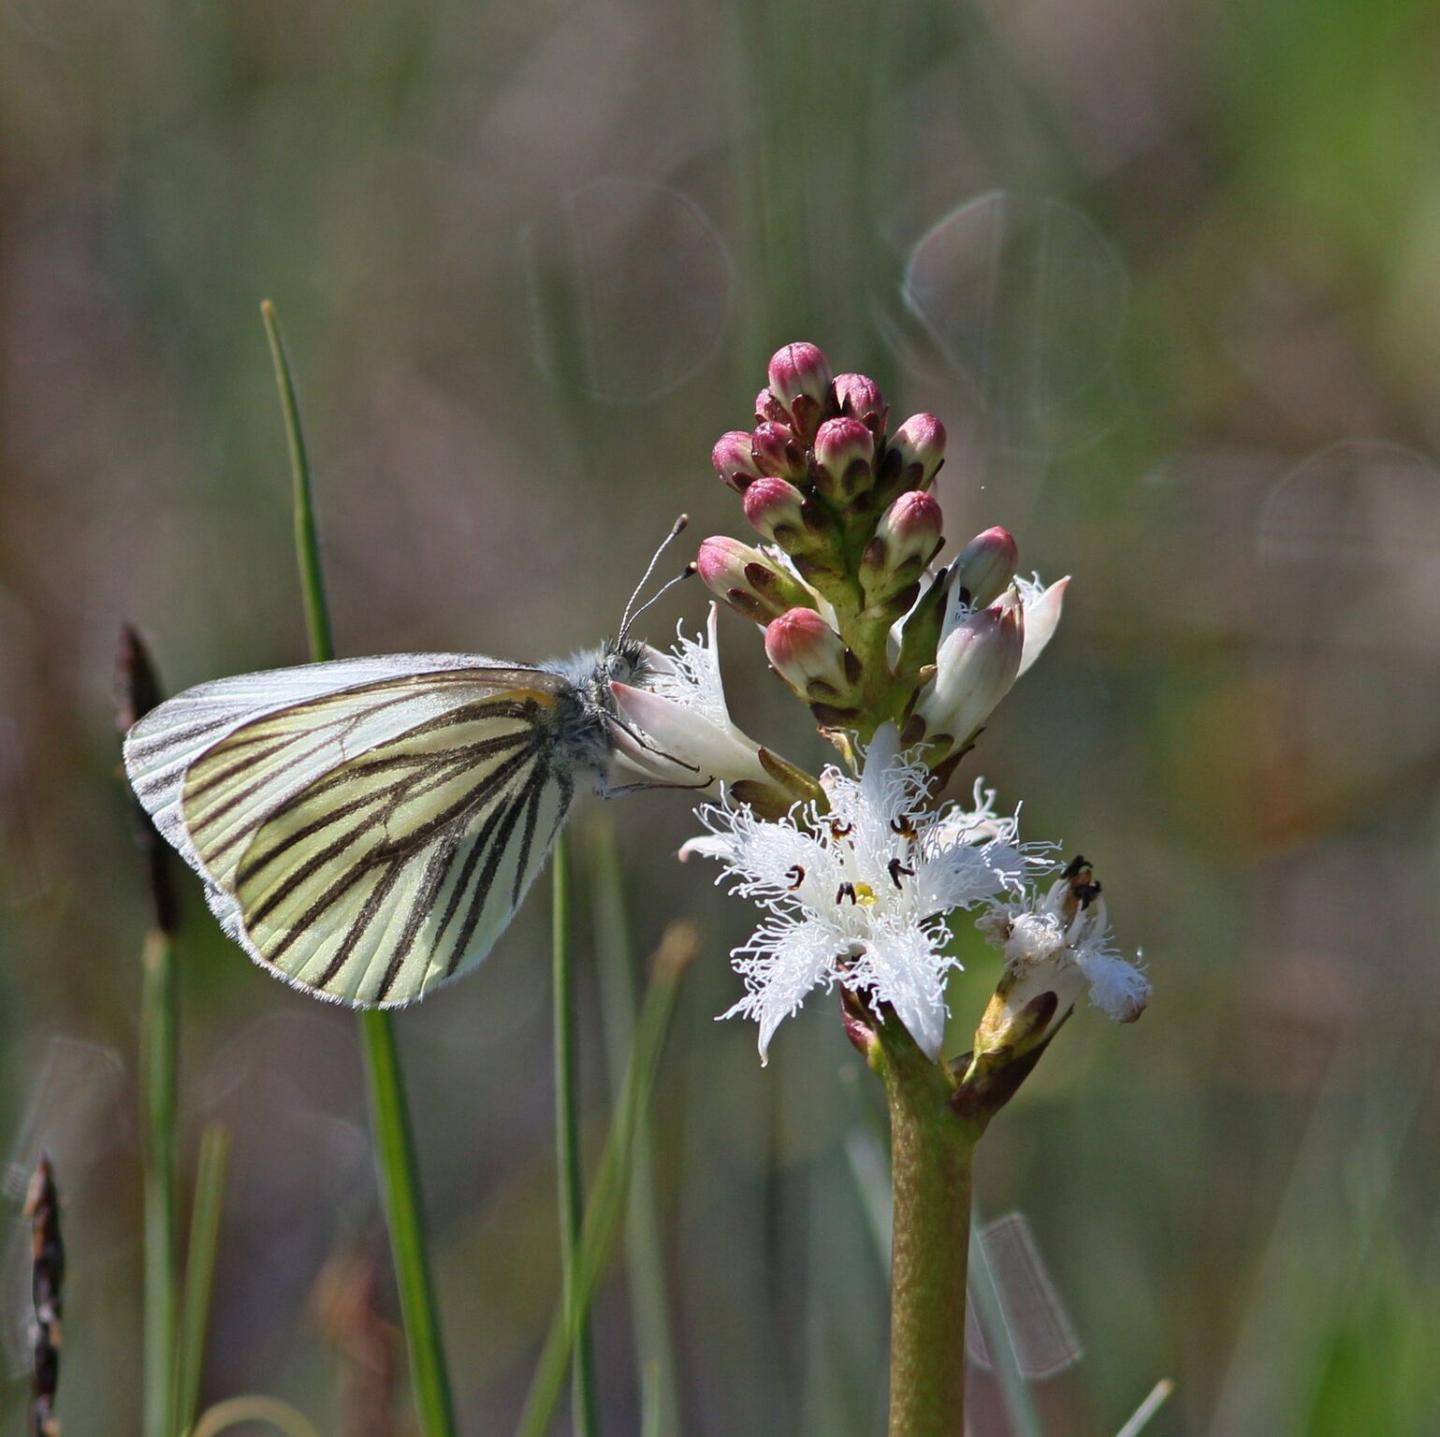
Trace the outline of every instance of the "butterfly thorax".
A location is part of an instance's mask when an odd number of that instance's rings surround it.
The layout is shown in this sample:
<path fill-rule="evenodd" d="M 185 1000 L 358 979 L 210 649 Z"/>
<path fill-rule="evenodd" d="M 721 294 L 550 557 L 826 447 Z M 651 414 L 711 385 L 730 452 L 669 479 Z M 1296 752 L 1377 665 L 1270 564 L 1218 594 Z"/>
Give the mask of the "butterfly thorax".
<path fill-rule="evenodd" d="M 560 743 L 583 765 L 603 770 L 613 750 L 612 724 L 618 713 L 611 683 L 642 684 L 648 673 L 643 644 L 631 639 L 609 640 L 597 648 L 581 651 L 555 666 L 573 685 L 560 718 Z"/>

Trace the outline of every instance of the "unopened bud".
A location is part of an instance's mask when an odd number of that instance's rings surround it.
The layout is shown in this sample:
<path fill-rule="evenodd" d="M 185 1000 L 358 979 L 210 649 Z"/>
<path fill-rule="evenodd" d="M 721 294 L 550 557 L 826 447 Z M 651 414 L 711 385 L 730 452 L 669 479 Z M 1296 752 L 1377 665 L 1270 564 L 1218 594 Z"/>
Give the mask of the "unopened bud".
<path fill-rule="evenodd" d="M 913 584 L 920 576 L 943 542 L 941 508 L 933 496 L 920 490 L 904 493 L 890 505 L 879 521 L 874 536 L 863 552 L 860 575 L 867 597 L 872 603 Z"/>
<path fill-rule="evenodd" d="M 849 373 L 836 376 L 833 382 L 833 390 L 841 415 L 859 420 L 877 437 L 884 433 L 888 420 L 888 406 L 879 388 L 872 379 L 862 374 Z"/>
<path fill-rule="evenodd" d="M 1012 536 L 1002 527 L 994 526 L 975 536 L 964 548 L 951 566 L 949 576 L 951 612 L 956 615 L 961 608 L 971 610 L 987 607 L 1004 593 L 1014 576 L 1018 560 L 1018 549 Z"/>
<path fill-rule="evenodd" d="M 869 429 L 858 419 L 838 418 L 825 421 L 819 428 L 814 440 L 814 451 L 817 470 L 817 488 L 833 502 L 844 504 L 870 488 L 873 476 L 874 439 Z"/>
<path fill-rule="evenodd" d="M 764 477 L 753 482 L 744 494 L 743 503 L 745 517 L 760 534 L 788 551 L 803 538 L 805 530 L 805 513 L 806 496 L 797 488 L 782 478 Z"/>
<path fill-rule="evenodd" d="M 760 424 L 789 424 L 790 416 L 784 405 L 767 389 L 763 389 L 755 397 L 755 423 Z"/>
<path fill-rule="evenodd" d="M 793 427 L 803 440 L 810 441 L 830 406 L 831 371 L 826 357 L 817 346 L 803 341 L 784 346 L 773 355 L 768 366 L 769 391 L 787 410 Z"/>
<path fill-rule="evenodd" d="M 752 440 L 750 432 L 737 430 L 724 433 L 712 448 L 711 460 L 718 477 L 732 489 L 743 493 L 747 487 L 761 472 L 755 461 L 752 451 Z"/>
<path fill-rule="evenodd" d="M 725 536 L 708 537 L 701 545 L 696 560 L 697 571 L 710 589 L 739 613 L 759 623 L 765 623 L 792 609 L 813 604 L 814 596 L 793 574 L 762 551 Z"/>
<path fill-rule="evenodd" d="M 788 426 L 771 422 L 765 422 L 760 424 L 749 438 L 755 464 L 763 475 L 798 481 L 807 478 L 807 466 L 804 446 Z"/>
<path fill-rule="evenodd" d="M 891 466 L 897 466 L 895 477 L 903 488 L 928 488 L 943 461 L 946 443 L 946 432 L 942 423 L 934 415 L 923 413 L 912 416 L 904 422 L 892 437 L 887 447 L 886 465 L 887 481 L 891 479 Z"/>
<path fill-rule="evenodd" d="M 820 614 L 809 608 L 796 608 L 775 619 L 766 629 L 765 646 L 767 657 L 777 672 L 797 693 L 811 702 L 832 705 L 842 703 L 850 697 L 859 675 L 858 663 L 839 636 Z"/>
<path fill-rule="evenodd" d="M 951 750 L 965 746 L 1016 681 L 1023 647 L 1023 616 L 1018 594 L 1013 588 L 999 604 L 970 614 L 939 644 L 934 677 L 920 692 L 904 735 L 907 744 L 924 740 Z"/>

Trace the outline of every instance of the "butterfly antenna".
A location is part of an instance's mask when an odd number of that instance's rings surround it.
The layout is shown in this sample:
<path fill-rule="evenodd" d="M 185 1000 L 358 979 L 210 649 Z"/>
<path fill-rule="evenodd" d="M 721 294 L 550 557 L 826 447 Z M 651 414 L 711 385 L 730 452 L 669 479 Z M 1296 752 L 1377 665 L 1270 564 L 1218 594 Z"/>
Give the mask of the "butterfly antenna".
<path fill-rule="evenodd" d="M 636 602 L 650 579 L 657 564 L 667 548 L 689 524 L 688 515 L 680 514 L 667 535 L 657 548 L 628 601 L 621 622 L 617 642 L 623 642 L 633 621 L 659 598 L 675 583 L 688 576 L 694 567 L 689 565 L 683 573 L 670 581 L 648 601 L 638 609 L 635 608 Z"/>

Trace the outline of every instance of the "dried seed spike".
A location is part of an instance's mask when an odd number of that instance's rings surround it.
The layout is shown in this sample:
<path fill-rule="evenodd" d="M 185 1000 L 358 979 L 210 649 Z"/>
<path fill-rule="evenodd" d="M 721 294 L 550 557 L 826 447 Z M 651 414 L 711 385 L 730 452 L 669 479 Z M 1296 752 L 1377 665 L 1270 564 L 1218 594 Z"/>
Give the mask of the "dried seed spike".
<path fill-rule="evenodd" d="M 57 1391 L 61 1343 L 62 1287 L 64 1272 L 64 1249 L 60 1230 L 58 1192 L 50 1159 L 43 1154 L 28 1187 L 24 1211 L 32 1225 L 33 1289 L 34 1306 L 31 1437 L 59 1437 L 59 1424 L 54 1412 Z"/>

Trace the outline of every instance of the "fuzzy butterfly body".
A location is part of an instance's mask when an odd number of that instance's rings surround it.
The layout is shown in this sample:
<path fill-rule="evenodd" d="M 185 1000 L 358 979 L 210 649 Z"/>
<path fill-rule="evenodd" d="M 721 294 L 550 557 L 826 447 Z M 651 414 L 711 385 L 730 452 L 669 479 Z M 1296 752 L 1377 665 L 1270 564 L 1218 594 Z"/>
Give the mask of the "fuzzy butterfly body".
<path fill-rule="evenodd" d="M 575 795 L 577 771 L 606 774 L 616 719 L 609 683 L 642 678 L 641 646 L 622 641 L 550 668 L 508 664 L 480 656 L 403 655 L 321 663 L 204 683 L 167 701 L 139 720 L 125 740 L 125 765 L 135 793 L 161 832 L 205 881 L 207 900 L 226 932 L 261 966 L 318 996 L 359 1006 L 402 1007 L 478 964 L 506 926 L 547 856 Z"/>

